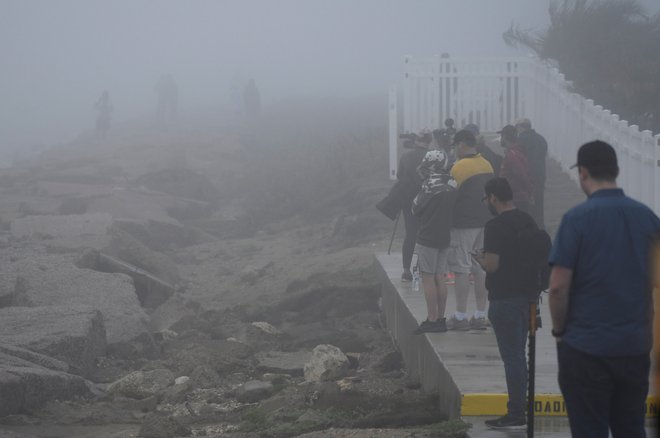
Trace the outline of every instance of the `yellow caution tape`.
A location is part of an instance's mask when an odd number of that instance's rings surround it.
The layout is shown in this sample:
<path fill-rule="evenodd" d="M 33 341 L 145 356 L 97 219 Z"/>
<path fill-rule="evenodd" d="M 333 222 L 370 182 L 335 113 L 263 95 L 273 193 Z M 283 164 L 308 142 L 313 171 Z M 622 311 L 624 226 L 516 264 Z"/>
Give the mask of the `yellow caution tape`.
<path fill-rule="evenodd" d="M 506 394 L 469 393 L 462 396 L 461 411 L 461 416 L 500 416 L 506 414 L 508 397 Z M 536 416 L 567 416 L 565 404 L 562 396 L 557 394 L 536 394 L 534 404 Z M 660 414 L 660 397 L 656 396 L 648 396 L 646 404 L 646 417 L 658 417 Z"/>

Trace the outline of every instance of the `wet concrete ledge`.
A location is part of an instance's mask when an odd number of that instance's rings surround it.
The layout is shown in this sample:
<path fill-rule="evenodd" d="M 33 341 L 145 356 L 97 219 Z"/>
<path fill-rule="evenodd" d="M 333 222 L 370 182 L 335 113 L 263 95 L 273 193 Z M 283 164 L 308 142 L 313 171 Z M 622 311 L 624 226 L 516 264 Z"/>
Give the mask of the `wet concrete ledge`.
<path fill-rule="evenodd" d="M 461 392 L 456 384 L 449 371 L 437 353 L 429 337 L 437 334 L 421 335 L 412 334 L 413 330 L 418 327 L 418 322 L 408 302 L 403 297 L 395 284 L 399 284 L 399 277 L 392 277 L 393 273 L 401 273 L 401 258 L 385 254 L 375 254 L 375 268 L 380 278 L 382 286 L 382 310 L 385 315 L 388 329 L 399 347 L 407 370 L 411 377 L 419 381 L 424 391 L 437 393 L 439 397 L 439 409 L 442 416 L 450 419 L 461 418 Z"/>

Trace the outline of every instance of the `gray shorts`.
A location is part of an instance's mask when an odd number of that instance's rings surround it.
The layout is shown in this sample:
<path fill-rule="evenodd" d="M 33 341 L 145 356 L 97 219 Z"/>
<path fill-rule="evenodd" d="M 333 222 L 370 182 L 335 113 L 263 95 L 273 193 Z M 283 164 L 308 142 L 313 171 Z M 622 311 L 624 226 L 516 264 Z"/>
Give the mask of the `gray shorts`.
<path fill-rule="evenodd" d="M 434 274 L 439 275 L 447 272 L 447 259 L 448 249 L 436 249 L 416 244 L 415 249 L 417 253 L 420 272 L 426 274 Z"/>
<path fill-rule="evenodd" d="M 452 272 L 466 274 L 479 272 L 484 270 L 476 263 L 472 259 L 470 252 L 480 252 L 483 247 L 483 228 L 452 228 L 450 232 L 450 247 L 448 259 L 449 268 Z"/>

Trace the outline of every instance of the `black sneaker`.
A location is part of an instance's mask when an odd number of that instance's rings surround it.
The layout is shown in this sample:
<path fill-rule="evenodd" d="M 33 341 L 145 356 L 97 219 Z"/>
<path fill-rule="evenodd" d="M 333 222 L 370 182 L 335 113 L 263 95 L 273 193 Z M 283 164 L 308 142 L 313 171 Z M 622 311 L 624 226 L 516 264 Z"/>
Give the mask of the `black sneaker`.
<path fill-rule="evenodd" d="M 413 280 L 413 276 L 411 272 L 409 271 L 404 271 L 401 276 L 401 281 L 404 282 L 410 282 Z"/>
<path fill-rule="evenodd" d="M 439 333 L 446 332 L 448 329 L 446 323 L 446 318 L 440 318 L 439 320 L 433 321 L 426 320 L 421 323 L 418 328 L 413 331 L 413 334 L 434 333 Z"/>
<path fill-rule="evenodd" d="M 504 416 L 496 419 L 486 420 L 485 423 L 489 428 L 497 430 L 521 430 L 526 428 L 526 418 L 522 417 L 513 417 L 508 414 Z"/>

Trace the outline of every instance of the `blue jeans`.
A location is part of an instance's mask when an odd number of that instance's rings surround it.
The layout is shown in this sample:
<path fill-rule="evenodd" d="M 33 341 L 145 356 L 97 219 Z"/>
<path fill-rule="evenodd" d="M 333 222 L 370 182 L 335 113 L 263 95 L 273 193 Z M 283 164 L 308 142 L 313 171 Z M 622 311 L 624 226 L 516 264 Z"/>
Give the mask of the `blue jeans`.
<path fill-rule="evenodd" d="M 560 342 L 557 347 L 559 368 L 559 385 L 565 400 L 572 435 L 576 437 L 597 438 L 608 438 L 608 427 L 614 438 L 624 437 L 629 438 L 645 437 L 645 402 L 649 386 L 650 355 L 615 357 L 606 357 L 594 356 L 575 349 L 564 342 Z"/>
<path fill-rule="evenodd" d="M 527 367 L 525 352 L 529 323 L 530 302 L 525 298 L 512 298 L 510 299 L 494 300 L 490 301 L 488 316 L 494 331 L 502 360 L 503 360 L 509 400 L 507 406 L 508 414 L 518 418 L 524 418 L 526 413 Z"/>

